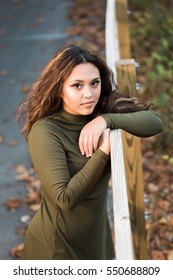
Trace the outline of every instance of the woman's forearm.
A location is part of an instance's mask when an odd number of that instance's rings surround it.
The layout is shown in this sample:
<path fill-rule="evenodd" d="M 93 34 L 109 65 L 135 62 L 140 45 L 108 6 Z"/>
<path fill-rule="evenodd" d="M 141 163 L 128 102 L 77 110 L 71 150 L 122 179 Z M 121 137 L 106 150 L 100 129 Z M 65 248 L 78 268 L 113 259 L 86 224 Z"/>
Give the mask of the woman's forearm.
<path fill-rule="evenodd" d="M 164 127 L 162 120 L 151 110 L 146 110 L 137 112 L 129 113 L 113 113 L 103 114 L 101 115 L 105 120 L 108 128 L 112 129 L 122 129 L 136 136 L 141 137 L 149 137 L 157 134 L 163 131 Z"/>

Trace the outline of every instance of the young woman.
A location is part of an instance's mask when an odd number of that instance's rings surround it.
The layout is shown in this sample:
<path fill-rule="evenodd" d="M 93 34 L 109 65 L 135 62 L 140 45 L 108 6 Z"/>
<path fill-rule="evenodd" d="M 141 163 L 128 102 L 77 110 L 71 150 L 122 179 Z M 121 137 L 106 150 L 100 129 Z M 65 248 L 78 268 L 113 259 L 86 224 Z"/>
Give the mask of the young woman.
<path fill-rule="evenodd" d="M 28 98 L 19 108 L 18 117 L 25 120 L 21 133 L 27 137 L 29 150 L 34 167 L 42 185 L 42 199 L 41 206 L 28 227 L 26 234 L 22 259 L 32 259 L 42 260 L 46 259 L 73 260 L 93 260 L 114 259 L 114 254 L 113 244 L 106 210 L 108 181 L 110 177 L 110 167 L 109 154 L 110 150 L 109 135 L 110 129 L 120 128 L 140 137 L 148 137 L 160 133 L 163 129 L 163 124 L 159 117 L 137 99 L 121 96 L 113 80 L 113 75 L 102 58 L 86 48 L 74 46 L 70 46 L 59 50 L 46 66 L 33 86 Z"/>

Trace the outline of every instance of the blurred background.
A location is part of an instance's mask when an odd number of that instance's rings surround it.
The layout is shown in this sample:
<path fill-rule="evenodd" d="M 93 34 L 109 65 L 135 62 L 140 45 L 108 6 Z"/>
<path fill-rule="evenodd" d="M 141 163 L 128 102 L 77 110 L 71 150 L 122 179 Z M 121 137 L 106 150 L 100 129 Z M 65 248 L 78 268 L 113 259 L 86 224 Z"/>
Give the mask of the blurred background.
<path fill-rule="evenodd" d="M 89 0 L 0 0 L 1 7 L 0 12 L 0 132 L 0 259 L 19 259 L 22 250 L 24 234 L 28 224 L 40 204 L 40 182 L 36 177 L 30 161 L 25 140 L 21 137 L 16 118 L 16 109 L 29 91 L 32 83 L 39 74 L 42 68 L 52 56 L 56 50 L 65 44 L 70 43 L 82 44 L 97 51 L 105 57 L 105 22 L 106 0 L 93 1 Z M 131 49 L 132 57 L 141 65 L 137 70 L 137 80 L 140 84 L 139 96 L 147 103 L 152 102 L 154 110 L 162 117 L 166 128 L 162 134 L 142 141 L 143 171 L 145 194 L 145 211 L 147 234 L 147 242 L 149 259 L 173 259 L 173 144 L 173 47 L 173 0 L 156 1 L 128 0 L 128 12 L 131 40 Z"/>
<path fill-rule="evenodd" d="M 38 201 L 39 197 L 38 184 L 32 182 L 28 181 L 32 173 L 30 159 L 28 155 L 27 146 L 25 140 L 21 137 L 16 118 L 16 111 L 20 103 L 25 97 L 28 92 L 32 83 L 39 74 L 42 68 L 52 56 L 56 50 L 65 44 L 69 37 L 68 33 L 65 31 L 71 24 L 68 13 L 73 3 L 71 0 L 63 1 L 51 0 L 47 1 L 41 0 L 1 0 L 0 19 L 0 119 L 0 214 L 0 259 L 9 259 L 18 257 L 22 246 L 17 247 L 23 242 L 23 235 L 26 227 L 33 213 L 30 207 Z"/>

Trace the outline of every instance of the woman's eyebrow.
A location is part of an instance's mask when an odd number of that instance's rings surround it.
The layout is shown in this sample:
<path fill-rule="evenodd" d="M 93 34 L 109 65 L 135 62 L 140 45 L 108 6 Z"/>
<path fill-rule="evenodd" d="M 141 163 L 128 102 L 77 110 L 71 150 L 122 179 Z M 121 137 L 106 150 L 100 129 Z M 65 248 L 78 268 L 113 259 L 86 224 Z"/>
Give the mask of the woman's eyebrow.
<path fill-rule="evenodd" d="M 84 80 L 77 79 L 73 79 L 75 80 L 70 81 L 70 83 L 73 82 L 84 82 Z M 98 80 L 102 79 L 99 77 L 95 77 L 97 78 L 94 78 L 90 81 Z"/>
<path fill-rule="evenodd" d="M 97 80 L 101 80 L 101 78 L 99 77 L 94 78 L 92 81 Z"/>

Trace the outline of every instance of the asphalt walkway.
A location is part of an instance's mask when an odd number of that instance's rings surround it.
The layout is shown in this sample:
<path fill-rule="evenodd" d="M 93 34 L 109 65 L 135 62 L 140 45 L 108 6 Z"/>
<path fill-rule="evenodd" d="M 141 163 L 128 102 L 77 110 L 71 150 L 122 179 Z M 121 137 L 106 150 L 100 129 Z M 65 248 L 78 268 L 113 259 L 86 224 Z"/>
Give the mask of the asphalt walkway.
<path fill-rule="evenodd" d="M 38 70 L 45 64 L 58 48 L 65 44 L 69 38 L 65 30 L 71 23 L 67 16 L 67 12 L 74 0 L 67 0 L 63 1 L 59 0 L 30 0 L 26 1 L 22 0 L 1 0 L 0 19 L 0 259 L 7 260 L 12 258 L 9 254 L 9 249 L 23 241 L 23 236 L 18 233 L 16 229 L 24 226 L 20 220 L 22 216 L 28 214 L 28 208 L 24 205 L 16 210 L 7 210 L 5 203 L 9 197 L 17 197 L 22 200 L 26 194 L 26 190 L 24 182 L 16 180 L 16 165 L 20 164 L 29 168 L 31 165 L 27 150 L 27 146 L 24 139 L 20 135 L 15 115 L 16 109 L 24 97 L 22 90 L 24 86 L 32 83 L 38 75 Z"/>

